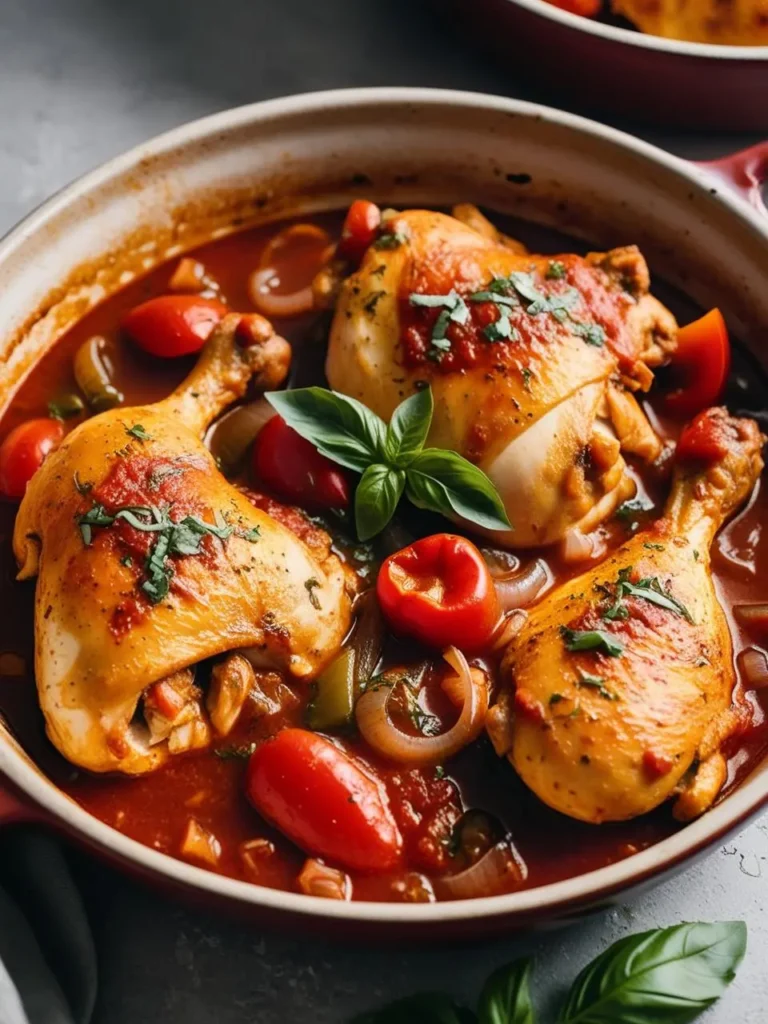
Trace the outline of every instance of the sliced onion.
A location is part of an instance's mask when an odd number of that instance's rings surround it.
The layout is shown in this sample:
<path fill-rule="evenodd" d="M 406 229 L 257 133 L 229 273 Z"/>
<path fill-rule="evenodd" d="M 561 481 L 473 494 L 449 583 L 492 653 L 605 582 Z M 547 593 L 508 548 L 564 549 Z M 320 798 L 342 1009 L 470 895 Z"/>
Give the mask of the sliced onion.
<path fill-rule="evenodd" d="M 387 705 L 392 693 L 393 687 L 383 685 L 366 691 L 357 702 L 355 710 L 359 731 L 371 747 L 379 753 L 401 764 L 424 765 L 439 763 L 454 755 L 478 736 L 483 727 L 488 706 L 488 687 L 484 673 L 478 669 L 470 669 L 464 654 L 455 647 L 449 647 L 442 655 L 459 678 L 463 691 L 463 706 L 458 719 L 451 729 L 439 736 L 421 737 L 410 736 L 394 726 L 387 712 Z"/>
<path fill-rule="evenodd" d="M 206 442 L 209 449 L 225 471 L 231 471 L 238 467 L 256 436 L 275 414 L 275 410 L 266 399 L 262 398 L 256 401 L 240 406 L 230 411 L 215 423 L 208 433 Z"/>
<path fill-rule="evenodd" d="M 502 619 L 492 640 L 491 649 L 496 652 L 505 650 L 514 637 L 520 632 L 528 617 L 527 612 L 522 609 L 516 609 L 506 614 Z"/>
<path fill-rule="evenodd" d="M 269 317 L 293 317 L 309 312 L 314 308 L 313 280 L 320 269 L 332 258 L 335 248 L 330 242 L 329 234 L 317 225 L 302 223 L 292 225 L 276 234 L 263 250 L 258 269 L 248 277 L 247 288 L 250 299 L 258 311 Z M 316 261 L 305 287 L 286 294 L 279 294 L 274 290 L 280 286 L 280 265 L 289 261 L 289 257 L 283 250 L 307 248 L 320 250 L 317 254 Z"/>
<path fill-rule="evenodd" d="M 748 647 L 739 654 L 737 661 L 739 669 L 747 689 L 759 690 L 768 687 L 768 655 L 762 649 L 754 647 Z"/>
<path fill-rule="evenodd" d="M 493 578 L 506 575 L 519 570 L 520 566 L 520 559 L 510 552 L 502 549 L 484 547 L 479 549 L 487 565 L 490 573 Z"/>
<path fill-rule="evenodd" d="M 594 537 L 589 534 L 584 534 L 577 528 L 572 528 L 566 533 L 561 546 L 561 558 L 568 564 L 574 564 L 591 559 L 597 554 Z"/>
<path fill-rule="evenodd" d="M 247 282 L 247 291 L 250 300 L 259 312 L 268 317 L 281 318 L 294 317 L 311 311 L 314 303 L 313 290 L 311 284 L 295 292 L 284 294 L 278 294 L 271 290 L 271 286 L 279 284 L 279 275 L 274 267 L 265 267 L 257 270 L 250 275 Z"/>
<path fill-rule="evenodd" d="M 751 604 L 742 604 L 734 606 L 734 614 L 738 621 L 747 626 L 756 628 L 768 631 L 768 603 L 753 603 Z"/>
<path fill-rule="evenodd" d="M 504 841 L 492 847 L 477 862 L 458 874 L 440 878 L 438 883 L 448 896 L 455 899 L 465 899 L 474 898 L 506 890 L 512 882 L 519 885 L 527 878 L 527 867 L 515 849 L 508 842 Z"/>
<path fill-rule="evenodd" d="M 538 558 L 521 571 L 501 574 L 494 576 L 494 583 L 501 607 L 504 612 L 527 607 L 537 598 L 550 582 L 550 577 L 546 563 Z"/>

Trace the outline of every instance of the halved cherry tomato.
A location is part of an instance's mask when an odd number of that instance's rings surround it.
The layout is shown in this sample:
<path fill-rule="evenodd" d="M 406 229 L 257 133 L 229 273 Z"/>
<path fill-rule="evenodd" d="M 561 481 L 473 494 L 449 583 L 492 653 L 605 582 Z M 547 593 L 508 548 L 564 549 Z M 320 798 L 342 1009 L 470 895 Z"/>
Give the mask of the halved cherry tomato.
<path fill-rule="evenodd" d="M 58 420 L 41 418 L 27 421 L 21 424 L 11 431 L 0 446 L 0 492 L 3 496 L 16 499 L 23 498 L 27 485 L 50 451 L 58 445 L 64 435 L 64 425 Z"/>
<path fill-rule="evenodd" d="M 676 460 L 688 460 L 696 462 L 713 462 L 725 457 L 732 442 L 733 427 L 726 412 L 721 408 L 713 408 L 704 411 L 694 418 L 692 422 L 685 427 L 679 439 L 675 453 Z"/>
<path fill-rule="evenodd" d="M 122 318 L 121 327 L 140 348 L 153 355 L 166 358 L 178 357 L 199 351 L 216 325 L 228 311 L 226 306 L 218 300 L 185 294 L 158 296 L 133 308 Z"/>
<path fill-rule="evenodd" d="M 365 871 L 386 871 L 396 866 L 401 856 L 402 840 L 381 784 L 369 775 L 355 760 L 319 734 L 296 728 L 288 728 L 256 749 L 249 761 L 246 779 L 247 796 L 256 809 L 291 840 L 308 853 L 327 858 L 348 868 Z"/>
<path fill-rule="evenodd" d="M 348 211 L 342 229 L 341 238 L 336 252 L 339 257 L 357 263 L 361 261 L 365 252 L 375 239 L 381 222 L 381 212 L 378 206 L 370 201 L 361 199 L 353 202 Z"/>
<path fill-rule="evenodd" d="M 681 417 L 688 417 L 716 403 L 719 399 L 726 382 L 730 365 L 730 346 L 727 328 L 719 309 L 713 309 L 702 317 L 680 329 L 678 333 L 677 348 L 670 367 L 674 378 L 682 383 L 666 396 L 665 405 L 670 412 Z"/>
<path fill-rule="evenodd" d="M 303 438 L 277 414 L 261 429 L 255 441 L 253 453 L 253 468 L 258 479 L 278 495 L 303 505 L 319 508 L 346 508 L 350 501 L 350 488 L 347 476 L 336 464 L 318 452 L 310 442 Z"/>
<path fill-rule="evenodd" d="M 485 561 L 476 546 L 463 537 L 449 534 L 436 534 L 422 539 L 388 557 L 382 565 L 377 580 L 377 596 L 385 617 L 396 632 L 412 636 L 428 645 L 440 648 L 453 645 L 463 649 L 478 650 L 491 638 L 501 618 L 501 611 L 494 584 Z"/>

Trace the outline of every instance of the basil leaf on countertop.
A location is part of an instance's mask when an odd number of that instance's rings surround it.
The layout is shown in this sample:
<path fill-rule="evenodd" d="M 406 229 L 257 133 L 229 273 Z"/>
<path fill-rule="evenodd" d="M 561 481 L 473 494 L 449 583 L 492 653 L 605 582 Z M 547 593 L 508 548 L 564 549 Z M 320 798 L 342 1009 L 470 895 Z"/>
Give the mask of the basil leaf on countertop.
<path fill-rule="evenodd" d="M 746 950 L 746 925 L 742 922 L 686 923 L 625 938 L 614 944 L 584 969 L 574 983 L 560 1018 L 560 1024 L 674 1024 L 687 1024 L 719 998 L 733 978 Z"/>
<path fill-rule="evenodd" d="M 360 402 L 347 396 L 315 386 L 306 388 L 266 393 L 265 396 L 272 406 L 294 430 L 311 443 L 324 455 L 343 466 L 361 473 L 372 463 L 382 460 L 386 430 L 384 422 Z"/>
<path fill-rule="evenodd" d="M 358 538 L 363 542 L 368 540 L 380 532 L 392 518 L 403 492 L 405 484 L 405 474 L 403 470 L 395 469 L 383 464 L 375 464 L 368 467 L 364 472 L 355 494 L 355 519 Z"/>
<path fill-rule="evenodd" d="M 507 530 L 512 529 L 502 502 L 493 484 L 483 471 L 455 452 L 439 449 L 425 449 L 416 456 L 407 467 L 406 496 L 418 507 L 440 512 L 451 518 L 457 515 L 471 522 L 491 530 Z"/>
<path fill-rule="evenodd" d="M 457 1005 L 451 998 L 441 993 L 424 993 L 399 1000 L 377 1011 L 355 1017 L 352 1024 L 475 1024 L 476 1018 L 470 1011 Z"/>
<path fill-rule="evenodd" d="M 431 388 L 425 388 L 400 403 L 393 414 L 386 434 L 385 451 L 388 461 L 399 467 L 405 467 L 423 448 L 431 423 L 434 406 Z"/>
<path fill-rule="evenodd" d="M 530 975 L 533 962 L 529 959 L 519 959 L 496 971 L 487 979 L 480 996 L 478 1012 L 478 1024 L 535 1024 L 534 1011 L 530 991 Z"/>

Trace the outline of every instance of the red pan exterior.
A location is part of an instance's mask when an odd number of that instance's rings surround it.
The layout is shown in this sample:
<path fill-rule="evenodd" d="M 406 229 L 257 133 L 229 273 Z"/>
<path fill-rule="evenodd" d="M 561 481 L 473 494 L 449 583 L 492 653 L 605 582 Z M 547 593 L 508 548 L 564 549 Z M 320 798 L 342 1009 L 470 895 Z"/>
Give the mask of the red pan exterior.
<path fill-rule="evenodd" d="M 768 47 L 765 59 L 687 55 L 633 42 L 641 34 L 626 30 L 626 42 L 596 34 L 589 19 L 573 16 L 573 25 L 547 15 L 548 4 L 542 0 L 540 14 L 512 0 L 432 0 L 444 15 L 448 8 L 459 30 L 490 50 L 510 69 L 510 78 L 519 82 L 521 68 L 538 89 L 546 89 L 557 103 L 627 117 L 650 125 L 728 131 L 768 131 Z M 645 44 L 656 37 L 641 36 Z"/>

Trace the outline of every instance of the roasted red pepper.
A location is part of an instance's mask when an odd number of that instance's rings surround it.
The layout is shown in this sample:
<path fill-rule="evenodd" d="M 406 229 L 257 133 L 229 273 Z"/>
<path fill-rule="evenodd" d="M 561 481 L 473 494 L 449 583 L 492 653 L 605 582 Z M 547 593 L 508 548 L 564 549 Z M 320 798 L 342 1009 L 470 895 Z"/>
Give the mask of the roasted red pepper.
<path fill-rule="evenodd" d="M 441 648 L 452 645 L 467 650 L 477 650 L 483 647 L 492 636 L 501 618 L 501 611 L 493 581 L 481 554 L 474 544 L 462 537 L 449 534 L 437 534 L 422 539 L 385 559 L 377 578 L 377 594 L 382 611 L 395 631 L 412 636 L 430 646 Z"/>
<path fill-rule="evenodd" d="M 199 351 L 216 325 L 227 312 L 227 307 L 217 300 L 193 295 L 161 295 L 131 309 L 121 320 L 121 328 L 140 348 L 155 356 L 169 358 L 185 355 Z"/>
<path fill-rule="evenodd" d="M 676 450 L 676 459 L 697 462 L 713 462 L 725 457 L 732 441 L 732 429 L 727 415 L 721 407 L 704 411 L 685 427 L 678 442 Z"/>
<path fill-rule="evenodd" d="M 350 486 L 346 474 L 333 462 L 318 452 L 312 444 L 302 437 L 279 416 L 275 414 L 257 435 L 253 452 L 253 466 L 256 477 L 278 496 L 311 508 L 346 508 L 350 501 Z"/>
<path fill-rule="evenodd" d="M 730 346 L 727 328 L 719 309 L 713 309 L 702 317 L 679 330 L 676 351 L 670 366 L 672 378 L 680 384 L 667 394 L 665 402 L 666 408 L 676 416 L 688 417 L 714 404 L 719 400 L 728 376 L 730 365 Z"/>
<path fill-rule="evenodd" d="M 359 263 L 367 249 L 376 238 L 381 221 L 381 212 L 378 206 L 368 200 L 355 200 L 351 205 L 347 213 L 342 229 L 341 238 L 336 252 L 339 257 L 355 263 Z"/>
<path fill-rule="evenodd" d="M 401 857 L 402 840 L 388 804 L 384 788 L 351 757 L 321 735 L 297 728 L 288 728 L 256 749 L 249 761 L 246 782 L 247 797 L 261 814 L 306 852 L 329 859 L 349 869 L 365 871 L 385 871 L 396 867 Z"/>

